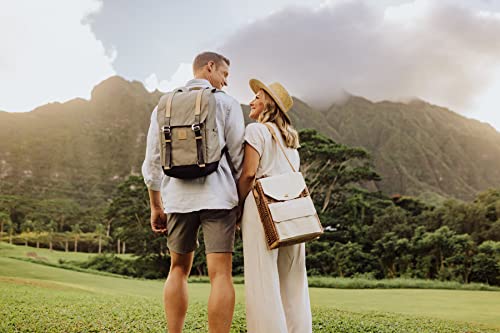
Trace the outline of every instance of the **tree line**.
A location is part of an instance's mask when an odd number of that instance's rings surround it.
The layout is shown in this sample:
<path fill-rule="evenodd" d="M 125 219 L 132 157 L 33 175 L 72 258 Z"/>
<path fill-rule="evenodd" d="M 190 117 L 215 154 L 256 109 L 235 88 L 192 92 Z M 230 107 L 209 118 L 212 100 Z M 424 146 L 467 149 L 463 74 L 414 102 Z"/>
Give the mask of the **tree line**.
<path fill-rule="evenodd" d="M 325 276 L 387 278 L 402 277 L 459 281 L 463 283 L 479 282 L 500 286 L 500 189 L 492 189 L 479 193 L 471 203 L 453 199 L 431 202 L 404 195 L 389 195 L 370 189 L 381 177 L 374 169 L 367 151 L 362 148 L 342 145 L 314 130 L 301 130 L 301 170 L 305 176 L 326 233 L 318 240 L 307 244 L 307 265 L 309 274 Z M 147 190 L 141 177 L 133 175 L 120 184 L 107 201 L 95 207 L 81 207 L 71 198 L 38 200 L 13 196 L 0 196 L 0 213 L 1 233 L 3 241 L 77 251 L 136 254 L 137 259 L 125 274 L 147 277 L 163 277 L 167 274 L 169 259 L 165 238 L 152 233 L 149 224 L 149 207 Z M 203 275 L 207 273 L 202 237 L 193 266 L 193 274 Z M 235 274 L 243 274 L 243 263 L 241 237 L 237 237 L 233 266 Z M 93 259 L 99 267 L 126 265 L 116 257 Z"/>

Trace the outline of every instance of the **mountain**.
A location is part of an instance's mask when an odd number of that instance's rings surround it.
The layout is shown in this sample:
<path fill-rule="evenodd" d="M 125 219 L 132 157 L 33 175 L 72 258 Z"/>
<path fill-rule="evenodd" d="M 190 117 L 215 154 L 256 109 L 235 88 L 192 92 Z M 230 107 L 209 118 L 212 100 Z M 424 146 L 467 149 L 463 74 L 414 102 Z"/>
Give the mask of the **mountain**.
<path fill-rule="evenodd" d="M 148 127 L 151 112 L 162 94 L 158 92 L 149 93 L 140 82 L 129 82 L 119 77 L 112 77 L 96 85 L 91 94 L 91 100 L 75 99 L 65 103 L 51 103 L 27 113 L 0 113 L 0 194 L 24 194 L 36 196 L 69 196 L 88 202 L 95 202 L 107 198 L 118 182 L 131 173 L 140 173 L 141 161 L 144 157 L 145 137 Z"/>
<path fill-rule="evenodd" d="M 75 99 L 65 103 L 50 103 L 27 113 L 0 112 L 0 194 L 18 194 L 36 197 L 72 197 L 86 204 L 95 204 L 107 199 L 115 186 L 130 174 L 139 174 L 145 150 L 145 141 L 151 112 L 161 96 L 160 92 L 149 93 L 140 82 L 130 82 L 116 76 L 103 81 L 94 88 L 90 100 Z M 415 101 L 407 104 L 390 102 L 375 103 L 359 97 L 352 96 L 341 104 L 335 104 L 324 110 L 316 110 L 297 98 L 290 114 L 297 128 L 314 128 L 342 143 L 364 147 L 372 154 L 374 165 L 384 179 L 377 185 L 383 192 L 416 195 L 427 193 L 470 199 L 476 193 L 489 187 L 500 187 L 500 134 L 489 125 L 463 117 L 449 110 L 420 101 Z M 247 113 L 249 107 L 243 106 Z"/>
<path fill-rule="evenodd" d="M 465 199 L 470 199 L 479 191 L 492 187 L 500 187 L 500 133 L 488 124 L 466 118 L 449 110 L 421 101 L 414 101 L 407 104 L 390 102 L 374 103 L 363 98 L 351 96 L 343 105 L 334 105 L 321 113 L 324 132 L 336 140 L 345 144 L 365 147 L 372 155 L 376 170 L 381 174 L 383 179 L 378 185 L 384 192 L 391 194 L 395 193 L 417 195 L 428 192 Z"/>

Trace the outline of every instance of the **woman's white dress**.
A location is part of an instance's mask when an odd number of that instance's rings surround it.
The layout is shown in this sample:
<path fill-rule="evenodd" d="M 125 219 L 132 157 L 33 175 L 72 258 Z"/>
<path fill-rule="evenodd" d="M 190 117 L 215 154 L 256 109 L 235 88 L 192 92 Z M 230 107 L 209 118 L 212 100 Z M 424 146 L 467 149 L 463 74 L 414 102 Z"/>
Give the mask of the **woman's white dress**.
<path fill-rule="evenodd" d="M 305 333 L 312 332 L 312 321 L 305 263 L 305 244 L 301 244 L 270 250 L 267 246 L 263 229 L 252 192 L 250 192 L 245 201 L 241 227 L 243 240 L 245 286 L 247 321 L 248 333 Z M 291 172 L 291 168 L 279 147 L 264 124 L 252 123 L 246 127 L 245 141 L 257 150 L 261 158 L 256 177 L 271 176 Z M 285 148 L 288 157 L 295 169 L 299 170 L 300 162 L 299 155 L 297 149 Z M 270 123 L 274 128 L 277 137 L 285 147 L 282 137 L 276 125 Z"/>

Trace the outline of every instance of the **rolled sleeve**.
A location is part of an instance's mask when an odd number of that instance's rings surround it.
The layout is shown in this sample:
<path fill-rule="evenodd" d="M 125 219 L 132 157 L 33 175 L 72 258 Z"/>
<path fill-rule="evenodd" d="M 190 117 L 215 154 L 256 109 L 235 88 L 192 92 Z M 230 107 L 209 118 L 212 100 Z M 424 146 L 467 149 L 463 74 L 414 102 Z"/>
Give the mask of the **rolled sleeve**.
<path fill-rule="evenodd" d="M 142 167 L 142 173 L 146 186 L 150 189 L 156 191 L 160 191 L 161 186 L 164 175 L 161 166 L 160 154 L 159 139 L 159 132 L 157 120 L 157 108 L 155 108 L 152 113 L 151 117 L 150 126 L 148 131 L 146 149 L 145 158 Z"/>
<path fill-rule="evenodd" d="M 259 123 L 253 123 L 248 125 L 245 131 L 245 135 L 244 140 L 246 143 L 250 145 L 258 152 L 259 156 L 262 156 L 265 144 L 265 137 L 263 131 L 263 129 L 267 130 L 266 126 Z"/>

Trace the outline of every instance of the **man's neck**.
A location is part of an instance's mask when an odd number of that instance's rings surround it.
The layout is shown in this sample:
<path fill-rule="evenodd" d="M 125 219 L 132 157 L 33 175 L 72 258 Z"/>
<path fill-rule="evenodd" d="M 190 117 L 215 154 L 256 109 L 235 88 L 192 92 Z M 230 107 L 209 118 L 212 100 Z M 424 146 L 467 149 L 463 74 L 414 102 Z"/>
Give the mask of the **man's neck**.
<path fill-rule="evenodd" d="M 196 79 L 207 80 L 208 82 L 208 78 L 205 76 L 201 74 L 197 74 L 199 75 L 194 75 L 194 79 Z"/>

